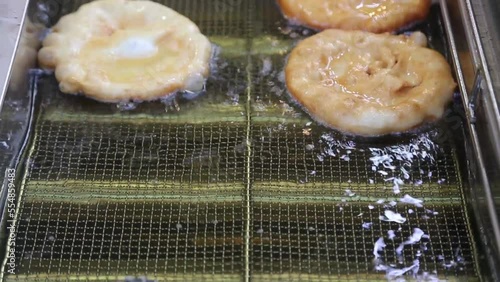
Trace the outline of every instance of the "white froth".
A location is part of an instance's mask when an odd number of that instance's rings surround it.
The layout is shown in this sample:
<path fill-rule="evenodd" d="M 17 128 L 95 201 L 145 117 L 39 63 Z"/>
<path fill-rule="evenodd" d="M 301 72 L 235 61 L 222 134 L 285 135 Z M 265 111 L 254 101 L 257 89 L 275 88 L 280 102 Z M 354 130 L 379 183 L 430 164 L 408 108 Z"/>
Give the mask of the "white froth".
<path fill-rule="evenodd" d="M 400 203 L 401 202 L 409 204 L 412 204 L 416 206 L 417 207 L 422 207 L 423 201 L 423 200 L 418 199 L 414 198 L 407 194 L 402 198 L 400 199 Z"/>
<path fill-rule="evenodd" d="M 405 245 L 411 245 L 420 242 L 421 239 L 424 238 L 429 238 L 429 235 L 425 234 L 424 231 L 419 228 L 414 228 L 412 235 L 396 249 L 396 252 L 400 255 Z"/>
<path fill-rule="evenodd" d="M 378 258 L 380 257 L 379 252 L 383 251 L 383 250 L 386 246 L 386 245 L 382 237 L 380 237 L 375 243 L 373 253 L 376 258 Z"/>
<path fill-rule="evenodd" d="M 401 214 L 397 213 L 394 212 L 390 210 L 386 210 L 384 213 L 384 216 L 380 216 L 380 220 L 390 222 L 394 222 L 402 224 L 402 223 L 406 222 L 406 218 L 402 217 Z"/>
<path fill-rule="evenodd" d="M 413 244 L 420 241 L 423 238 L 428 238 L 429 236 L 424 233 L 420 228 L 414 228 L 414 232 L 413 233 L 409 238 L 407 242 L 407 243 L 412 244 Z"/>
<path fill-rule="evenodd" d="M 386 273 L 386 278 L 390 281 L 406 281 L 402 276 L 409 271 L 412 271 L 414 277 L 418 272 L 420 267 L 420 263 L 419 260 L 414 260 L 413 265 L 401 269 L 397 268 L 393 265 L 388 266 L 383 264 L 378 264 L 375 269 L 378 271 L 385 271 Z"/>
<path fill-rule="evenodd" d="M 402 276 L 407 272 L 411 270 L 417 270 L 413 272 L 415 273 L 418 272 L 419 266 L 420 268 L 420 264 L 418 260 L 414 260 L 414 261 L 413 265 L 401 269 L 389 267 L 386 270 L 386 276 L 388 280 L 392 280 L 394 279 Z"/>
<path fill-rule="evenodd" d="M 345 190 L 345 195 L 349 196 L 350 197 L 354 197 L 356 194 L 349 189 Z"/>
<path fill-rule="evenodd" d="M 370 222 L 364 222 L 362 225 L 363 228 L 366 229 L 370 229 L 372 225 L 372 223 Z"/>
<path fill-rule="evenodd" d="M 121 57 L 130 58 L 142 58 L 151 56 L 155 54 L 158 49 L 153 40 L 149 38 L 135 37 L 130 37 L 123 41 L 119 45 L 112 49 L 113 54 Z"/>
<path fill-rule="evenodd" d="M 393 239 L 396 237 L 395 232 L 392 230 L 390 230 L 386 233 L 388 234 L 388 238 L 392 240 Z"/>
<path fill-rule="evenodd" d="M 401 192 L 400 189 L 399 185 L 397 184 L 396 183 L 393 187 L 393 190 L 394 194 L 399 194 Z"/>

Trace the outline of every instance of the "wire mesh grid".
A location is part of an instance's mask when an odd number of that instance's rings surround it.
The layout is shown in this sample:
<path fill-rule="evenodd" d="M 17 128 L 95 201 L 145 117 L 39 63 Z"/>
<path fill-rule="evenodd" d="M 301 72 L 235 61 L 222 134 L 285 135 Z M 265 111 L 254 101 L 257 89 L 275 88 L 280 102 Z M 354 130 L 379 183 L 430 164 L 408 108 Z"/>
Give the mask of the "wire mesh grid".
<path fill-rule="evenodd" d="M 244 37 L 247 26 L 247 4 L 245 0 L 218 0 L 214 1 L 194 0 L 157 0 L 156 2 L 163 4 L 187 17 L 195 22 L 205 36 L 225 36 Z M 51 18 L 51 23 L 54 24 L 58 21 L 60 17 L 73 12 L 77 10 L 80 6 L 93 1 L 94 0 L 58 0 L 54 1 L 46 0 L 40 0 L 41 5 L 54 11 Z"/>
<path fill-rule="evenodd" d="M 138 125 L 134 126 L 119 124 L 78 124 L 59 122 L 48 122 L 40 125 L 39 130 L 45 132 L 36 141 L 37 153 L 30 158 L 30 165 L 33 169 L 30 175 L 30 180 L 47 182 L 64 180 L 101 182 L 106 183 L 127 182 L 148 183 L 152 185 L 165 182 L 196 183 L 202 184 L 243 182 L 243 176 L 245 145 L 245 133 L 241 126 L 221 123 L 221 124 L 174 126 L 163 124 Z"/>
<path fill-rule="evenodd" d="M 416 163 L 409 172 L 409 179 L 417 180 L 401 186 L 402 194 L 394 196 L 392 183 L 383 180 L 394 176 L 373 172 L 370 150 L 361 146 L 350 149 L 349 158 L 342 158 L 341 155 L 324 157 L 325 145 L 321 128 L 310 127 L 312 132 L 305 131 L 303 126 L 282 126 L 276 131 L 270 131 L 268 125 L 263 126 L 255 125 L 252 136 L 261 136 L 254 142 L 252 167 L 253 175 L 252 193 L 253 205 L 253 236 L 261 239 L 252 239 L 253 245 L 253 273 L 262 273 L 261 281 L 279 278 L 284 280 L 320 281 L 357 280 L 370 281 L 381 279 L 374 274 L 374 243 L 381 237 L 385 238 L 387 246 L 384 251 L 384 260 L 395 265 L 411 265 L 415 258 L 420 258 L 420 268 L 428 272 L 446 276 L 476 277 L 472 248 L 462 198 L 462 186 L 452 148 L 448 147 L 434 153 L 435 166 L 429 163 Z M 419 228 L 429 234 L 430 240 L 404 249 L 403 256 L 398 256 L 395 249 L 412 235 L 414 228 Z M 379 217 L 388 209 L 404 215 L 407 220 L 403 225 L 381 221 Z M 404 193 L 426 201 L 425 209 L 396 202 Z M 451 267 L 443 266 L 450 260 L 461 261 L 461 266 Z M 392 240 L 387 240 L 390 229 L 397 236 Z"/>
<path fill-rule="evenodd" d="M 285 93 L 281 70 L 288 50 L 301 38 L 313 31 L 288 27 L 273 1 L 218 1 L 184 0 L 163 3 L 191 18 L 211 40 L 222 47 L 217 75 L 208 82 L 206 94 L 193 101 L 180 101 L 176 109 L 161 103 L 144 103 L 129 111 L 85 99 L 59 94 L 53 77 L 39 77 L 38 90 L 41 105 L 27 159 L 19 208 L 15 253 L 18 260 L 16 275 L 6 275 L 6 280 L 18 281 L 33 280 L 55 281 L 72 279 L 89 280 L 129 281 L 142 276 L 149 280 L 216 281 L 309 281 L 384 280 L 385 272 L 375 271 L 374 242 L 384 236 L 387 246 L 380 254 L 387 265 L 397 267 L 410 264 L 419 257 L 421 271 L 452 280 L 473 281 L 477 278 L 472 240 L 468 225 L 455 149 L 448 139 L 436 149 L 427 151 L 433 161 L 414 159 L 401 192 L 425 199 L 425 209 L 399 203 L 392 205 L 402 195 L 395 195 L 387 179 L 400 177 L 400 171 L 388 170 L 386 176 L 373 169 L 372 148 L 384 149 L 386 145 L 356 145 L 311 122 L 307 115 L 291 104 Z M 431 236 L 418 244 L 405 246 L 401 257 L 395 250 L 412 234 L 416 226 Z M 402 214 L 408 219 L 404 224 L 383 221 L 379 218 L 388 208 Z M 72 12 L 81 2 L 63 2 L 62 13 Z M 388 230 L 393 230 L 396 236 L 392 241 L 387 239 Z M 415 140 L 403 140 L 397 146 L 410 144 Z"/>
<path fill-rule="evenodd" d="M 52 278 L 67 279 L 71 277 L 93 279 L 125 276 L 139 273 L 148 277 L 163 277 L 167 272 L 172 279 L 176 277 L 187 279 L 205 275 L 210 279 L 210 274 L 222 273 L 227 274 L 228 278 L 241 272 L 242 237 L 241 203 L 227 201 L 221 204 L 196 202 L 178 203 L 165 201 L 149 203 L 138 201 L 120 204 L 111 202 L 91 204 L 67 203 L 47 202 L 26 204 L 24 209 L 31 211 L 31 218 L 25 218 L 20 222 L 19 233 L 28 235 L 24 244 L 19 246 L 23 255 L 19 271 L 30 277 L 36 277 L 41 280 L 45 279 L 44 274 L 52 275 Z"/>
<path fill-rule="evenodd" d="M 254 237 L 259 238 L 251 241 L 263 243 L 253 245 L 253 273 L 258 277 L 257 281 L 273 281 L 279 277 L 284 281 L 298 280 L 303 281 L 337 281 L 342 280 L 364 281 L 387 280 L 374 272 L 373 247 L 377 238 L 386 236 L 387 230 L 399 230 L 397 225 L 374 224 L 369 231 L 360 227 L 364 221 L 378 222 L 377 216 L 382 213 L 384 209 L 376 209 L 368 212 L 365 206 L 351 204 L 339 211 L 337 206 L 326 203 L 311 204 L 269 203 L 255 203 L 254 212 Z M 425 269 L 430 273 L 439 273 L 439 276 L 454 280 L 457 274 L 460 280 L 474 280 L 474 269 L 470 266 L 463 267 L 459 270 L 443 270 L 442 262 L 438 262 L 438 257 L 456 258 L 456 252 L 465 259 L 472 259 L 467 234 L 462 233 L 466 226 L 460 218 L 464 215 L 459 206 L 452 206 L 446 210 L 444 218 L 423 221 L 416 218 L 407 222 L 413 226 L 419 226 L 431 234 L 432 241 L 428 245 L 425 258 L 420 260 L 420 267 Z M 399 263 L 395 250 L 413 231 L 407 226 L 398 232 L 398 238 L 388 242 L 383 256 L 395 266 Z M 408 247 L 405 251 L 405 255 L 400 264 L 411 265 L 422 247 Z M 358 215 L 365 212 L 363 219 Z"/>

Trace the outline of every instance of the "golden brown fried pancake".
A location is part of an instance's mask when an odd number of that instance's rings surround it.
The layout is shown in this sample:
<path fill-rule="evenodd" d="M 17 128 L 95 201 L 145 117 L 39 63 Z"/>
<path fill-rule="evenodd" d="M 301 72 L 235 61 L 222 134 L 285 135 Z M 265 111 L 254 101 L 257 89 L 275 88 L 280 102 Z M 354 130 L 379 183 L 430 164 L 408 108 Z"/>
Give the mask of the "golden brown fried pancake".
<path fill-rule="evenodd" d="M 446 104 L 451 100 L 456 85 L 452 77 L 450 67 L 442 55 L 433 50 L 426 48 L 426 37 L 418 31 L 410 36 L 401 35 L 377 34 L 360 31 L 326 30 L 300 42 L 292 51 L 285 68 L 286 84 L 292 96 L 316 119 L 330 126 L 352 134 L 368 136 L 373 136 L 406 131 L 420 125 L 426 121 L 439 119 L 442 115 Z"/>
<path fill-rule="evenodd" d="M 83 92 L 84 94 L 97 100 L 108 102 L 117 102 L 129 100 L 153 100 L 179 90 L 200 91 L 209 72 L 209 62 L 211 54 L 211 44 L 194 23 L 185 17 L 165 6 L 149 1 L 113 0 L 98 0 L 82 6 L 74 13 L 65 16 L 54 26 L 51 34 L 47 36 L 39 53 L 39 63 L 44 68 L 55 69 L 55 74 L 62 92 L 69 93 Z"/>
<path fill-rule="evenodd" d="M 306 0 L 277 0 L 284 14 L 287 18 L 316 29 L 326 29 L 331 28 L 347 30 L 362 30 L 377 33 L 387 32 L 397 30 L 414 22 L 425 19 L 430 10 L 431 0 Z"/>

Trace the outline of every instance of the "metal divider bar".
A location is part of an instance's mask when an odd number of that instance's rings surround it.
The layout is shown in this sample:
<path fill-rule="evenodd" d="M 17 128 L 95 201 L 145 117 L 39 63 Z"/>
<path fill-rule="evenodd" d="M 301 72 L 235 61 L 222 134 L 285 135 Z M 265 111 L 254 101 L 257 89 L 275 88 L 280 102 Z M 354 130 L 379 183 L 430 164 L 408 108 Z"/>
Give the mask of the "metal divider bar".
<path fill-rule="evenodd" d="M 469 98 L 467 94 L 467 88 L 458 53 L 456 42 L 453 34 L 451 22 L 446 0 L 440 0 L 440 7 L 441 13 L 443 17 L 444 23 L 444 29 L 449 43 L 449 47 L 451 52 L 452 61 L 458 81 L 458 85 L 464 105 L 469 105 Z M 470 112 L 466 111 L 467 118 L 469 118 Z"/>
<path fill-rule="evenodd" d="M 247 43 L 247 65 L 245 70 L 247 82 L 245 107 L 246 117 L 246 136 L 245 175 L 246 180 L 244 198 L 245 203 L 244 212 L 245 231 L 244 232 L 244 277 L 243 281 L 247 282 L 251 281 L 251 233 L 252 214 L 251 191 L 251 182 L 252 178 L 251 171 L 252 149 L 251 138 L 251 132 L 252 126 L 251 121 L 252 109 L 251 105 L 252 83 L 252 70 L 253 66 L 252 61 L 253 30 L 252 23 L 254 8 L 252 4 L 255 1 L 247 1 L 247 36 L 248 34 Z"/>

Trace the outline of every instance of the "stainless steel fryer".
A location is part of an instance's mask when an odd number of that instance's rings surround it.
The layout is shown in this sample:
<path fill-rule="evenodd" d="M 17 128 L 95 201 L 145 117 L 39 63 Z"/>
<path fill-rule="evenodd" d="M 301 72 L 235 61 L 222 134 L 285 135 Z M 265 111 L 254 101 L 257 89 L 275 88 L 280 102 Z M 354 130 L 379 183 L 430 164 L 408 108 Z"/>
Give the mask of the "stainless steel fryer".
<path fill-rule="evenodd" d="M 273 0 L 164 0 L 160 2 L 191 18 L 218 48 L 215 71 L 207 83 L 207 92 L 193 100 L 179 95 L 176 101 L 113 105 L 103 104 L 81 97 L 60 94 L 54 76 L 37 68 L 35 56 L 46 28 L 87 1 L 53 0 L 29 0 L 7 86 L 0 100 L 0 171 L 5 172 L 2 182 L 2 279 L 8 281 L 383 281 L 393 279 L 391 269 L 406 272 L 400 278 L 418 281 L 500 281 L 500 233 L 498 217 L 500 209 L 500 118 L 497 99 L 500 83 L 496 46 L 500 41 L 499 18 L 500 7 L 494 1 L 446 0 L 434 3 L 428 20 L 409 29 L 426 32 L 431 47 L 443 53 L 453 66 L 460 89 L 442 121 L 414 133 L 382 140 L 347 137 L 314 123 L 287 96 L 281 73 L 287 54 L 297 42 L 315 31 L 288 25 Z M 401 256 L 396 249 L 415 231 L 418 227 L 428 235 L 415 244 L 405 245 Z M 403 224 L 381 220 L 388 209 L 403 214 L 407 220 Z M 424 208 L 398 201 L 406 194 L 424 201 Z M 386 245 L 375 258 L 376 241 L 382 236 Z M 393 240 L 387 238 L 389 229 L 397 235 Z M 388 156 L 394 158 L 388 163 L 383 161 Z"/>

